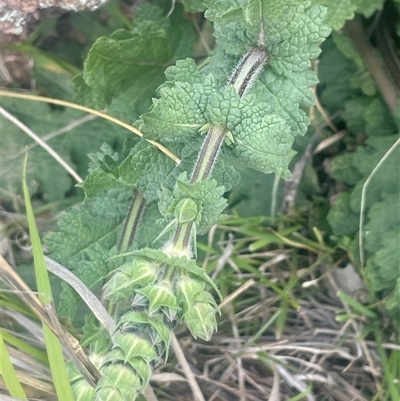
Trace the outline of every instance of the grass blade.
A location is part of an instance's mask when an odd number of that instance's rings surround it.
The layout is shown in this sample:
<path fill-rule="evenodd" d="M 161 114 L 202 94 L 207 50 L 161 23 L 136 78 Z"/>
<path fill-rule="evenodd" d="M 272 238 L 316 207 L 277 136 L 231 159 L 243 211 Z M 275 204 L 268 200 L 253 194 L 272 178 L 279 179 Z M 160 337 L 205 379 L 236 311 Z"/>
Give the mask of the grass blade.
<path fill-rule="evenodd" d="M 299 401 L 303 400 L 305 396 L 306 396 L 310 393 L 311 389 L 311 385 L 309 385 L 305 390 L 293 397 L 288 400 L 289 401 Z"/>
<path fill-rule="evenodd" d="M 347 294 L 342 291 L 339 290 L 337 293 L 338 298 L 339 298 L 349 305 L 354 311 L 358 313 L 362 316 L 372 319 L 377 319 L 377 315 L 367 307 L 362 304 Z"/>
<path fill-rule="evenodd" d="M 0 336 L 2 336 L 3 340 L 17 349 L 31 356 L 41 363 L 48 364 L 48 359 L 46 353 L 39 349 L 16 337 L 10 333 L 0 328 Z"/>
<path fill-rule="evenodd" d="M 35 272 L 38 291 L 40 300 L 45 304 L 52 304 L 53 300 L 51 288 L 39 235 L 35 221 L 26 180 L 26 167 L 27 159 L 26 157 L 23 175 L 23 190 L 30 235 L 32 244 Z M 49 362 L 50 367 L 57 395 L 60 401 L 74 401 L 74 399 L 70 385 L 62 350 L 62 346 L 58 338 L 45 323 L 43 326 L 44 335 Z"/>
<path fill-rule="evenodd" d="M 3 338 L 2 332 L 0 332 L 0 373 L 6 385 L 6 387 L 13 398 L 17 398 L 26 400 L 28 399 L 23 389 L 21 384 L 18 379 L 17 375 L 12 364 L 6 347 Z"/>

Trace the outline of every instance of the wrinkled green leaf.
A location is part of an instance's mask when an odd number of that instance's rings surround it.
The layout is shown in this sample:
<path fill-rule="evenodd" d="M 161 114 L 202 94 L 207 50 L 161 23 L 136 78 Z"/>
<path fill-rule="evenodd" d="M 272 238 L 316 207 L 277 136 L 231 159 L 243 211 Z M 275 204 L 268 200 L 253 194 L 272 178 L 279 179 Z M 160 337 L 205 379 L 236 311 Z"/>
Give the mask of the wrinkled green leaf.
<path fill-rule="evenodd" d="M 114 97 L 118 97 L 129 90 L 131 100 L 142 112 L 148 107 L 148 103 L 143 104 L 143 99 L 149 99 L 158 85 L 163 81 L 164 67 L 179 58 L 191 55 L 195 39 L 195 32 L 191 23 L 182 18 L 182 8 L 177 4 L 174 13 L 168 18 L 161 7 L 151 5 L 147 3 L 140 6 L 136 15 L 134 27 L 131 31 L 121 30 L 116 31 L 109 37 L 99 38 L 92 47 L 85 62 L 83 74 L 75 79 L 75 85 L 78 95 L 78 101 L 96 108 L 104 108 L 109 105 Z"/>
<path fill-rule="evenodd" d="M 87 285 L 93 290 L 101 288 L 105 282 L 109 272 L 120 266 L 121 259 L 107 260 L 116 253 L 116 246 L 122 228 L 121 224 L 127 213 L 132 195 L 131 190 L 114 189 L 103 193 L 84 204 L 72 209 L 61 215 L 58 221 L 59 231 L 50 233 L 45 238 L 45 244 L 52 253 L 52 257 L 75 274 Z M 60 297 L 59 314 L 72 319 L 75 313 L 77 297 L 69 286 L 64 285 L 64 290 Z M 159 228 L 153 224 L 141 226 L 137 246 L 150 245 L 158 234 Z M 149 206 L 144 215 L 151 220 L 155 216 L 159 218 L 158 211 Z"/>
<path fill-rule="evenodd" d="M 341 28 L 347 20 L 353 19 L 356 13 L 361 13 L 368 18 L 377 10 L 381 9 L 385 0 L 341 0 L 333 2 L 328 0 L 313 0 L 313 4 L 322 4 L 327 6 L 328 10 L 326 22 L 332 28 L 337 30 Z"/>
<path fill-rule="evenodd" d="M 2 150 L 2 157 L 0 163 L 1 188 L 5 193 L 20 194 L 20 182 L 22 174 L 22 165 L 27 146 L 29 146 L 29 160 L 27 168 L 27 178 L 30 191 L 32 195 L 39 195 L 48 202 L 64 199 L 66 193 L 72 189 L 75 183 L 61 165 L 41 147 L 36 144 L 30 137 L 5 118 L 1 117 L 3 135 L 0 135 L 0 146 Z M 87 168 L 89 160 L 87 154 L 95 150 L 105 141 L 118 143 L 126 134 L 126 130 L 102 119 L 96 118 L 47 140 L 48 145 L 54 150 L 76 171 L 83 177 L 87 174 Z M 48 104 L 3 97 L 2 106 L 28 127 L 36 134 L 43 139 L 48 135 L 79 121 L 86 114 L 70 109 L 52 109 Z"/>
<path fill-rule="evenodd" d="M 205 4 L 208 8 L 205 15 L 209 19 L 214 22 L 215 34 L 218 43 L 230 54 L 239 55 L 244 54 L 249 46 L 262 42 L 272 57 L 271 66 L 279 73 L 290 71 L 299 71 L 310 67 L 309 60 L 318 56 L 319 50 L 317 43 L 322 42 L 329 33 L 329 29 L 322 25 L 325 14 L 324 8 L 320 6 L 309 6 L 309 2 L 298 0 L 287 1 L 259 0 L 250 0 L 243 8 L 236 0 L 220 1 L 205 0 Z"/>
<path fill-rule="evenodd" d="M 192 199 L 197 205 L 199 213 L 200 219 L 196 226 L 197 233 L 201 234 L 206 232 L 210 227 L 218 222 L 222 212 L 227 207 L 227 201 L 222 196 L 225 191 L 224 187 L 218 187 L 216 180 L 208 179 L 192 184 L 187 181 L 186 174 L 182 173 L 178 178 L 173 193 L 164 187 L 160 193 L 160 199 L 159 206 L 160 210 L 163 215 L 168 215 L 168 211 L 173 219 L 174 215 L 173 212 L 178 204 L 184 199 Z"/>

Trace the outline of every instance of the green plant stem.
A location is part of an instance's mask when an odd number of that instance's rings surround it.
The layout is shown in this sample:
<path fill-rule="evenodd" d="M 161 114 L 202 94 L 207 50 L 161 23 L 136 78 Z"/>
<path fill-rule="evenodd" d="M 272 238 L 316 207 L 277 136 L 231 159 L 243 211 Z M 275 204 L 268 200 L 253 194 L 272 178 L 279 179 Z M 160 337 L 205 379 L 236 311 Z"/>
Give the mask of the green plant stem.
<path fill-rule="evenodd" d="M 191 177 L 190 183 L 193 184 L 201 181 L 209 177 L 223 143 L 225 136 L 228 131 L 226 127 L 219 125 L 212 125 L 209 129 L 206 137 L 204 141 L 198 158 Z M 242 97 L 250 86 L 268 60 L 268 53 L 263 49 L 259 47 L 254 47 L 241 59 L 227 85 L 233 85 L 237 93 Z M 182 247 L 188 248 L 190 237 L 194 222 L 191 223 L 179 224 L 175 232 L 172 243 L 172 248 L 182 255 Z"/>
<path fill-rule="evenodd" d="M 189 257 L 188 250 L 189 243 L 190 239 L 190 235 L 192 231 L 193 226 L 193 222 L 189 222 L 191 223 L 178 224 L 178 228 L 177 226 L 172 243 L 172 249 L 171 249 L 174 254 L 183 254 Z"/>
<path fill-rule="evenodd" d="M 125 252 L 132 244 L 134 240 L 138 230 L 139 224 L 144 212 L 146 204 L 146 201 L 142 193 L 136 190 L 135 189 L 133 196 L 127 217 L 126 217 L 118 247 L 119 252 Z"/>
<path fill-rule="evenodd" d="M 198 160 L 194 168 L 191 179 L 192 184 L 203 180 L 209 177 L 211 173 L 214 164 L 217 158 L 220 149 L 224 140 L 227 130 L 225 127 L 219 126 L 211 126 L 203 143 L 199 156 Z"/>
<path fill-rule="evenodd" d="M 227 130 L 226 128 L 219 126 L 211 126 L 203 143 L 198 160 L 194 168 L 190 182 L 193 183 L 199 182 L 209 177 L 216 159 L 219 151 L 223 143 Z M 174 250 L 183 254 L 188 247 L 193 226 L 193 222 L 189 223 L 179 224 L 175 232 L 174 237 L 172 242 Z"/>
<path fill-rule="evenodd" d="M 241 98 L 245 94 L 246 90 L 250 88 L 252 83 L 258 74 L 267 62 L 268 58 L 268 54 L 263 48 L 259 47 L 254 47 L 241 59 L 233 74 L 228 83 L 234 85 L 235 89 Z"/>

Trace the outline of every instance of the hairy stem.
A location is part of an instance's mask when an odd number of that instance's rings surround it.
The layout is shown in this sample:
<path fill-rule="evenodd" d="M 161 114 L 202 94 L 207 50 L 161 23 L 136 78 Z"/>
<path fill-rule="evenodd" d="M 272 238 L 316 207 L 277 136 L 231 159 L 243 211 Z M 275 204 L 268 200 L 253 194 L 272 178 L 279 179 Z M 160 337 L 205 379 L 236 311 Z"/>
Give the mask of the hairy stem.
<path fill-rule="evenodd" d="M 217 158 L 227 132 L 227 128 L 219 125 L 212 125 L 208 131 L 207 135 L 204 141 L 190 181 L 192 184 L 204 180 L 210 176 L 214 165 Z M 251 85 L 268 60 L 268 54 L 265 49 L 258 47 L 254 47 L 241 59 L 238 65 L 235 69 L 227 85 L 233 85 L 240 97 L 244 96 L 245 92 L 251 87 Z M 188 248 L 191 234 L 194 223 L 186 223 L 182 225 L 179 224 L 175 232 L 171 246 L 177 253 L 182 254 L 182 247 Z"/>
<path fill-rule="evenodd" d="M 118 246 L 118 250 L 122 253 L 126 251 L 132 244 L 137 233 L 140 221 L 142 217 L 146 205 L 146 201 L 141 193 L 136 190 L 135 189 L 134 193 L 126 220 L 125 220 L 121 236 Z"/>
<path fill-rule="evenodd" d="M 212 169 L 217 157 L 219 151 L 221 147 L 225 137 L 227 130 L 225 127 L 217 126 L 211 126 L 203 143 L 199 156 L 198 160 L 194 168 L 191 179 L 191 183 L 199 182 L 210 176 Z"/>
<path fill-rule="evenodd" d="M 266 63 L 268 59 L 268 55 L 266 51 L 259 47 L 254 47 L 241 59 L 233 74 L 228 83 L 234 85 L 235 89 L 241 98 L 245 94 L 246 90 L 250 88 L 252 83 L 262 69 Z"/>
<path fill-rule="evenodd" d="M 173 239 L 172 243 L 164 249 L 168 253 L 175 254 L 184 255 L 190 258 L 190 253 L 188 249 L 189 247 L 190 237 L 193 227 L 193 222 L 189 222 L 191 223 L 178 224 Z"/>

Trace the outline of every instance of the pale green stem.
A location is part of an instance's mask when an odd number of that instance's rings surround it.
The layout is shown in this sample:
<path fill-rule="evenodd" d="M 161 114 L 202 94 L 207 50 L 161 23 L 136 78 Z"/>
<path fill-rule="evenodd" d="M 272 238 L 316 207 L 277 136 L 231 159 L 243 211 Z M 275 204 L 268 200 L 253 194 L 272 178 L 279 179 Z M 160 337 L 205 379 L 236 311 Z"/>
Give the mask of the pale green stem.
<path fill-rule="evenodd" d="M 204 180 L 210 176 L 214 165 L 217 158 L 227 132 L 227 128 L 219 125 L 213 125 L 210 128 L 204 141 L 190 181 L 192 184 Z M 228 83 L 233 85 L 241 98 L 250 86 L 267 61 L 268 55 L 266 51 L 259 47 L 254 47 L 242 58 Z M 188 249 L 193 223 L 186 223 L 181 226 L 179 222 L 171 245 L 165 250 L 179 254 L 185 254 L 190 258 Z"/>
<path fill-rule="evenodd" d="M 235 89 L 241 98 L 245 94 L 246 90 L 250 88 L 252 83 L 262 69 L 266 63 L 268 59 L 268 54 L 265 49 L 258 47 L 254 47 L 241 59 L 233 74 L 228 83 L 234 85 Z"/>
<path fill-rule="evenodd" d="M 227 130 L 225 127 L 217 126 L 211 126 L 203 143 L 199 156 L 198 160 L 194 168 L 191 179 L 192 184 L 203 180 L 209 177 L 211 173 L 214 164 L 217 158 L 220 149 L 224 140 Z"/>
<path fill-rule="evenodd" d="M 126 252 L 126 251 L 132 244 L 137 233 L 140 221 L 144 212 L 146 202 L 142 194 L 136 190 L 135 190 L 127 217 L 126 218 L 120 240 L 118 245 L 118 249 L 120 253 Z"/>

